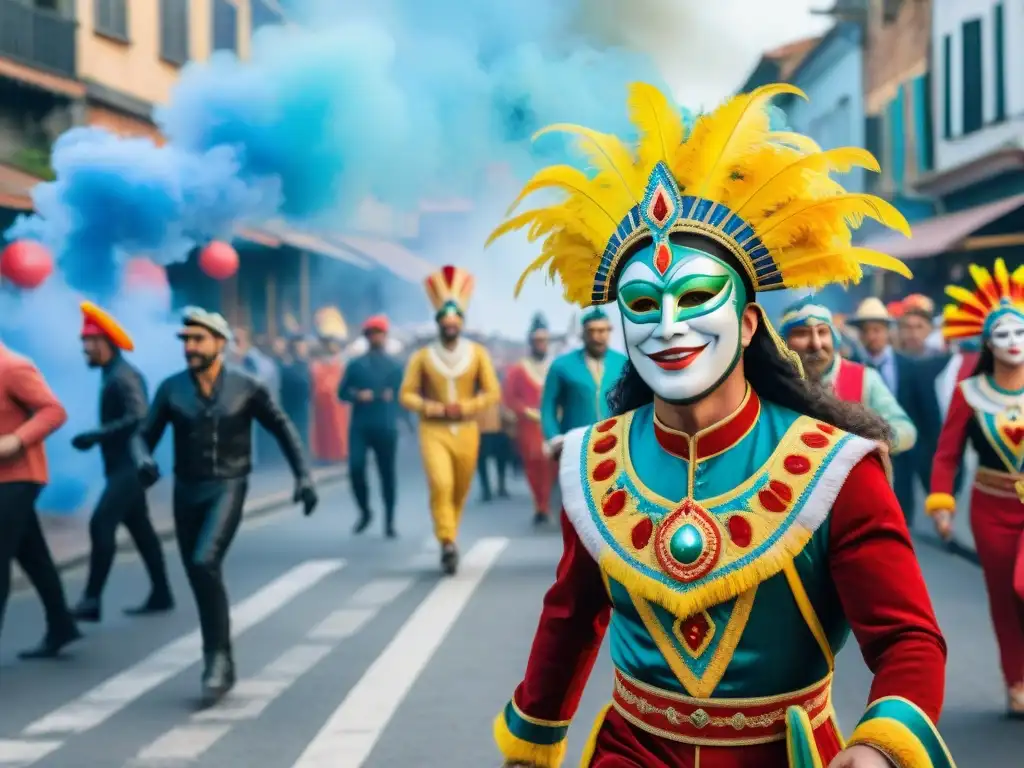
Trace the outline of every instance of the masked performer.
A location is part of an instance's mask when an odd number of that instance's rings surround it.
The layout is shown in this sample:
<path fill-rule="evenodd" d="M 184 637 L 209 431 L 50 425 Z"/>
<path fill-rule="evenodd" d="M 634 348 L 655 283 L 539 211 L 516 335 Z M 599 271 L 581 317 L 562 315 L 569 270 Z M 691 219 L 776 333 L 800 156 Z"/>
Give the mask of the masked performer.
<path fill-rule="evenodd" d="M 146 415 L 148 397 L 146 385 L 141 373 L 123 357 L 122 352 L 135 349 L 131 338 L 112 316 L 90 302 L 82 302 L 83 325 L 81 335 L 87 365 L 103 370 L 99 402 L 100 424 L 98 428 L 75 436 L 71 443 L 77 450 L 85 451 L 99 445 L 107 483 L 90 520 L 91 554 L 85 592 L 74 613 L 80 621 L 99 621 L 101 617 L 101 597 L 114 560 L 117 528 L 123 523 L 135 543 L 149 576 L 151 589 L 148 599 L 139 607 L 125 610 L 129 615 L 161 612 L 174 608 L 161 544 L 150 519 L 146 495 L 131 456 L 131 440 Z"/>
<path fill-rule="evenodd" d="M 500 386 L 489 354 L 483 346 L 461 337 L 464 321 L 475 279 L 462 269 L 448 265 L 426 279 L 425 288 L 434 310 L 439 333 L 438 340 L 416 351 L 409 360 L 400 391 L 400 402 L 403 407 L 418 414 L 420 419 L 419 434 L 422 457 L 427 476 L 435 535 L 442 547 L 441 566 L 446 573 L 455 574 L 458 564 L 457 533 L 463 509 L 477 468 L 480 434 L 476 418 L 483 411 L 501 400 Z"/>
<path fill-rule="evenodd" d="M 917 439 L 917 429 L 876 370 L 842 358 L 836 352 L 841 343 L 831 312 L 827 307 L 815 303 L 813 299 L 804 299 L 787 308 L 783 316 L 780 331 L 790 349 L 800 356 L 804 372 L 810 380 L 820 382 L 831 388 L 840 400 L 863 404 L 882 418 L 891 429 L 891 453 L 896 454 L 912 449 Z"/>
<path fill-rule="evenodd" d="M 557 455 L 564 435 L 570 430 L 595 423 L 608 415 L 608 395 L 622 374 L 627 358 L 619 352 L 609 349 L 611 326 L 608 316 L 599 306 L 584 312 L 582 322 L 583 347 L 561 355 L 552 364 L 545 379 L 541 407 L 541 424 L 545 439 L 545 450 L 550 455 Z"/>
<path fill-rule="evenodd" d="M 187 369 L 166 379 L 158 389 L 148 415 L 133 445 L 134 457 L 144 484 L 153 484 L 159 475 L 152 454 L 169 424 L 174 438 L 174 520 L 179 549 L 198 608 L 205 666 L 202 681 L 204 701 L 215 702 L 234 686 L 235 674 L 230 633 L 229 603 L 222 575 L 222 562 L 241 522 L 251 465 L 251 448 L 253 419 L 275 437 L 295 477 L 294 501 L 303 503 L 307 516 L 316 506 L 317 498 L 295 428 L 274 401 L 266 387 L 246 372 L 223 365 L 223 354 L 231 332 L 225 319 L 219 314 L 192 307 L 185 309 L 179 338 L 183 341 Z"/>
<path fill-rule="evenodd" d="M 529 355 L 510 367 L 504 385 L 504 398 L 506 407 L 513 413 L 516 419 L 515 433 L 519 453 L 534 502 L 535 523 L 541 524 L 548 520 L 550 498 L 555 479 L 556 466 L 544 449 L 544 438 L 540 421 L 541 398 L 550 362 L 548 355 L 549 334 L 547 322 L 542 314 L 536 314 L 531 324 L 529 334 Z"/>
<path fill-rule="evenodd" d="M 541 257 L 530 266 L 560 277 L 567 300 L 582 305 L 618 302 L 630 363 L 614 393 L 614 416 L 565 436 L 559 469 L 564 508 L 564 554 L 547 596 L 524 679 L 495 723 L 496 740 L 510 765 L 558 766 L 564 758 L 566 732 L 606 631 L 615 668 L 611 702 L 597 721 L 581 764 L 603 768 L 622 765 L 718 768 L 802 766 L 841 768 L 928 768 L 953 764 L 934 726 L 943 697 L 945 649 L 906 527 L 876 448 L 887 427 L 865 408 L 839 400 L 802 379 L 799 358 L 785 347 L 756 301 L 757 292 L 858 280 L 862 263 L 910 274 L 891 256 L 853 247 L 847 221 L 867 215 L 908 233 L 905 219 L 885 201 L 845 191 L 827 175 L 830 167 L 877 166 L 868 152 L 852 148 L 823 152 L 801 135 L 771 132 L 768 102 L 777 93 L 801 93 L 791 85 L 769 86 L 736 98 L 685 130 L 679 109 L 651 85 L 634 84 L 628 98 L 639 144 L 571 126 L 557 128 L 581 135 L 595 172 L 589 177 L 566 165 L 545 169 L 525 188 L 560 187 L 568 201 L 521 214 L 498 229 L 494 236 L 525 226 L 546 234 Z M 833 661 L 852 630 L 874 675 L 869 706 L 844 748 L 830 700 Z"/>
<path fill-rule="evenodd" d="M 942 429 L 931 475 L 931 493 L 926 502 L 926 511 L 933 516 L 938 531 L 947 539 L 951 534 L 955 504 L 953 484 L 967 444 L 975 449 L 979 460 L 970 501 L 970 522 L 983 572 L 1008 695 L 1008 710 L 1013 717 L 1024 718 L 1024 497 L 1024 265 L 1010 275 L 1003 261 L 997 258 L 993 273 L 974 265 L 970 269 L 978 288 L 973 292 L 953 285 L 946 292 L 958 303 L 945 309 L 943 331 L 947 341 L 981 336 L 984 345 L 973 376 L 962 381 L 955 391 Z"/>

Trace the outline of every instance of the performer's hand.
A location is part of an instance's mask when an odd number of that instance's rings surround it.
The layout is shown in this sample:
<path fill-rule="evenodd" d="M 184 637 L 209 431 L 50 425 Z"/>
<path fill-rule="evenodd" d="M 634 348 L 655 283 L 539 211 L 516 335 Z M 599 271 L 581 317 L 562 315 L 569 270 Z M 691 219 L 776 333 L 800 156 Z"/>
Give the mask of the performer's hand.
<path fill-rule="evenodd" d="M 368 389 L 359 390 L 356 395 L 357 401 L 365 403 L 374 401 L 374 395 L 373 391 Z"/>
<path fill-rule="evenodd" d="M 952 539 L 953 529 L 953 515 L 951 510 L 938 510 L 933 515 L 933 520 L 936 531 L 940 538 L 947 542 Z"/>
<path fill-rule="evenodd" d="M 13 457 L 21 451 L 22 447 L 22 440 L 16 435 L 10 433 L 5 435 L 0 435 L 0 459 L 8 459 Z"/>
<path fill-rule="evenodd" d="M 893 763 L 881 752 L 869 746 L 862 744 L 857 744 L 845 749 L 829 764 L 829 768 L 893 768 Z"/>
<path fill-rule="evenodd" d="M 145 459 L 138 462 L 137 471 L 140 481 L 144 488 L 148 488 L 155 484 L 160 478 L 160 474 L 159 467 L 151 455 Z"/>
<path fill-rule="evenodd" d="M 304 510 L 304 515 L 308 516 L 312 514 L 318 504 L 319 499 L 311 479 L 308 477 L 297 479 L 293 497 L 293 503 L 302 503 Z"/>
<path fill-rule="evenodd" d="M 75 436 L 71 442 L 73 448 L 79 451 L 86 451 L 92 448 L 96 444 L 97 440 L 94 434 L 86 432 Z"/>
<path fill-rule="evenodd" d="M 385 402 L 391 402 L 394 398 L 393 391 L 390 389 L 385 389 L 381 394 L 381 399 Z"/>
<path fill-rule="evenodd" d="M 561 453 L 564 439 L 562 436 L 557 436 L 543 444 L 542 449 L 545 455 L 549 458 L 554 459 L 558 459 Z"/>
<path fill-rule="evenodd" d="M 442 403 L 431 401 L 427 401 L 424 406 L 424 415 L 428 418 L 440 418 L 445 416 L 445 407 Z"/>
<path fill-rule="evenodd" d="M 445 417 L 452 419 L 460 419 L 462 416 L 462 406 L 458 403 L 452 403 L 445 405 Z"/>

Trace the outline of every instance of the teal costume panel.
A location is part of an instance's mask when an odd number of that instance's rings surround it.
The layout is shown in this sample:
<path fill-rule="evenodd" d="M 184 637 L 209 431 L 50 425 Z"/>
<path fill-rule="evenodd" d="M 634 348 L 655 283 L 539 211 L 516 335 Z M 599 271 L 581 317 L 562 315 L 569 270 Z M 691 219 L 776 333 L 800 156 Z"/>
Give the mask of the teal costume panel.
<path fill-rule="evenodd" d="M 572 429 L 589 425 L 609 416 L 607 401 L 608 394 L 620 377 L 627 361 L 627 356 L 610 349 L 605 355 L 602 382 L 597 382 L 587 365 L 584 350 L 580 349 L 565 354 L 554 360 L 549 369 L 545 382 L 541 405 L 541 422 L 545 440 L 549 440 Z"/>

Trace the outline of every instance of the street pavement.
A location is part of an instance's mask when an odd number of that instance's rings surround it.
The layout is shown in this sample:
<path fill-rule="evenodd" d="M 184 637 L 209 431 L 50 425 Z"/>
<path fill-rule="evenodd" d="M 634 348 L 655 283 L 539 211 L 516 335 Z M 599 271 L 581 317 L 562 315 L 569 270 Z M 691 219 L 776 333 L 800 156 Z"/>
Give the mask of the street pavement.
<path fill-rule="evenodd" d="M 410 439 L 403 448 L 399 540 L 384 540 L 379 520 L 363 538 L 349 534 L 355 513 L 344 483 L 325 488 L 320 510 L 308 520 L 294 507 L 251 519 L 240 533 L 226 565 L 240 680 L 235 692 L 214 709 L 198 711 L 199 651 L 194 607 L 175 550 L 168 549 L 178 607 L 166 616 L 129 620 L 120 610 L 143 599 L 148 585 L 136 557 L 120 554 L 105 599 L 104 623 L 84 626 L 88 637 L 56 662 L 20 662 L 15 652 L 37 641 L 43 625 L 35 596 L 22 590 L 12 598 L 0 645 L 0 767 L 9 768 L 478 768 L 500 763 L 491 741 L 491 719 L 507 700 L 522 673 L 544 591 L 551 581 L 561 546 L 557 530 L 532 531 L 525 484 L 512 483 L 513 499 L 484 505 L 475 498 L 464 518 L 463 568 L 455 579 L 439 578 L 436 546 L 431 540 L 424 481 Z M 980 574 L 975 565 L 924 545 L 918 551 L 949 646 L 948 687 L 942 729 L 961 768 L 1006 768 L 1023 764 L 1024 725 L 1007 722 Z M 834 699 L 841 724 L 848 733 L 863 709 L 871 679 L 853 642 L 840 655 Z M 570 736 L 570 756 L 577 759 L 597 711 L 608 699 L 611 668 L 606 652 L 596 667 Z M 65 574 L 70 599 L 79 596 L 83 574 L 79 568 Z"/>

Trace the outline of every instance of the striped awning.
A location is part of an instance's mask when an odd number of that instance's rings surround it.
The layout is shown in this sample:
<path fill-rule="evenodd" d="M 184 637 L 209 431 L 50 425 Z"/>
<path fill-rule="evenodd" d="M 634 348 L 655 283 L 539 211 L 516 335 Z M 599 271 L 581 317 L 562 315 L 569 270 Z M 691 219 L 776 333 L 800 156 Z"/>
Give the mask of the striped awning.
<path fill-rule="evenodd" d="M 397 276 L 410 282 L 420 282 L 426 279 L 437 267 L 400 244 L 393 241 L 361 236 L 346 236 L 332 237 L 334 242 L 349 250 L 390 271 Z"/>

